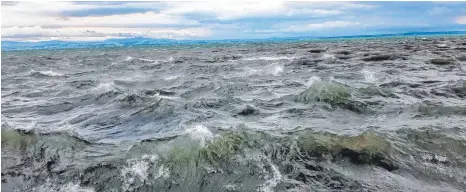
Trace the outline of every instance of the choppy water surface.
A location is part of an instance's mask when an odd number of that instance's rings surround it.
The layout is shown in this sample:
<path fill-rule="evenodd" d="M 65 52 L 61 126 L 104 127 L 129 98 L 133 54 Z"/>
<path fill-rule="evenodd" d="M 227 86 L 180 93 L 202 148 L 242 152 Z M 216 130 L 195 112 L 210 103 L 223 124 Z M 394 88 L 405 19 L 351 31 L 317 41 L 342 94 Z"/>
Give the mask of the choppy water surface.
<path fill-rule="evenodd" d="M 2 191 L 269 191 L 466 191 L 466 39 L 462 37 L 421 39 L 374 39 L 346 41 L 244 44 L 166 49 L 150 47 L 107 49 L 86 49 L 15 51 L 2 53 Z"/>

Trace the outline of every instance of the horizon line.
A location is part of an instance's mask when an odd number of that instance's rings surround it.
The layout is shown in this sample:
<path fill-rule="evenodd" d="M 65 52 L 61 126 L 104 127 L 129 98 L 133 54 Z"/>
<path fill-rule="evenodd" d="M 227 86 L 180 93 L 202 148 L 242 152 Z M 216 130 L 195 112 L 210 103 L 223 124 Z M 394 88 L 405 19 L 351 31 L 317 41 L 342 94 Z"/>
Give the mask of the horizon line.
<path fill-rule="evenodd" d="M 119 38 L 115 37 L 102 40 L 91 40 L 87 41 L 83 40 L 69 40 L 71 41 L 63 40 L 39 40 L 35 41 L 27 40 L 22 41 L 20 40 L 5 40 L 1 39 L 0 42 L 14 42 L 29 43 L 52 42 L 66 42 L 79 43 L 104 42 L 110 40 L 138 39 L 158 40 L 177 41 L 229 41 L 236 40 L 234 41 L 262 40 L 285 39 L 311 38 L 317 39 L 320 38 L 334 38 L 357 37 L 370 37 L 375 36 L 373 37 L 386 36 L 394 36 L 399 35 L 410 36 L 417 35 L 411 33 L 419 33 L 419 35 L 428 34 L 466 34 L 466 30 L 453 30 L 451 31 L 414 31 L 394 33 L 379 33 L 381 34 L 376 33 L 370 34 L 352 35 L 316 36 L 295 36 L 279 37 L 253 38 L 250 39 L 246 38 L 236 38 L 214 39 L 181 39 L 159 38 L 154 38 L 142 36 L 124 37 Z"/>
<path fill-rule="evenodd" d="M 132 46 L 169 46 L 176 45 L 172 43 L 185 43 L 185 45 L 200 43 L 225 43 L 223 44 L 232 43 L 246 43 L 263 42 L 286 41 L 298 41 L 325 40 L 352 39 L 363 38 L 361 39 L 372 38 L 409 37 L 416 36 L 422 37 L 425 36 L 442 36 L 466 35 L 466 30 L 460 31 L 457 30 L 453 31 L 436 31 L 422 32 L 416 31 L 410 32 L 361 35 L 333 36 L 306 36 L 284 37 L 275 37 L 256 39 L 209 39 L 204 40 L 200 39 L 181 40 L 173 39 L 160 39 L 143 37 L 111 38 L 100 41 L 71 41 L 55 40 L 37 41 L 33 42 L 29 41 L 17 41 L 1 40 L 1 51 L 16 51 L 39 50 L 75 49 L 100 48 L 122 48 Z M 132 42 L 120 42 L 130 39 L 153 40 L 153 42 L 145 42 L 143 43 L 134 41 Z M 159 41 L 165 41 L 165 43 Z"/>

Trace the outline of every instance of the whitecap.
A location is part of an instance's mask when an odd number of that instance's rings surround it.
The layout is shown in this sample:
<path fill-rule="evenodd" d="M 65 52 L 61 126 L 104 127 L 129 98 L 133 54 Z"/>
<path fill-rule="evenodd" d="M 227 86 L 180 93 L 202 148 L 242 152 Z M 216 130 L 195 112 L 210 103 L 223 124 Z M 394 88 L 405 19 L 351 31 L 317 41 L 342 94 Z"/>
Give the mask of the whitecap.
<path fill-rule="evenodd" d="M 96 87 L 93 89 L 98 91 L 105 92 L 110 91 L 115 89 L 113 81 L 109 81 L 107 82 L 103 82 L 101 83 Z"/>
<path fill-rule="evenodd" d="M 179 78 L 179 76 L 167 76 L 169 77 L 164 77 L 165 80 L 173 80 Z"/>
<path fill-rule="evenodd" d="M 152 96 L 150 97 L 154 97 L 159 98 L 159 100 L 163 98 L 164 99 L 178 99 L 181 97 L 172 96 L 168 96 L 160 95 L 160 93 L 158 92 L 156 93 Z"/>
<path fill-rule="evenodd" d="M 126 61 L 131 61 L 133 58 L 134 57 L 128 56 L 127 56 L 125 60 Z"/>
<path fill-rule="evenodd" d="M 186 130 L 185 129 L 185 134 L 187 134 L 194 140 L 196 140 L 200 142 L 200 146 L 203 147 L 204 147 L 207 141 L 210 141 L 214 139 L 215 135 L 206 127 L 202 125 L 196 125 L 192 126 Z"/>
<path fill-rule="evenodd" d="M 228 185 L 224 185 L 223 188 L 228 191 L 238 191 L 237 187 L 238 188 L 235 184 L 226 184 Z"/>
<path fill-rule="evenodd" d="M 266 158 L 267 162 L 269 165 L 271 169 L 272 173 L 272 177 L 264 182 L 261 186 L 260 189 L 260 191 L 267 192 L 273 192 L 275 187 L 276 187 L 283 178 L 283 176 L 276 165 L 272 163 L 271 159 L 270 158 Z"/>
<path fill-rule="evenodd" d="M 32 191 L 37 192 L 93 192 L 96 191 L 92 188 L 88 187 L 83 187 L 76 183 L 69 183 L 62 185 L 55 184 L 50 181 L 50 179 L 47 179 L 46 183 L 38 187 L 32 189 Z"/>
<path fill-rule="evenodd" d="M 37 121 L 33 121 L 25 123 L 16 121 L 11 121 L 11 122 L 7 120 L 6 119 L 3 115 L 2 118 L 3 120 L 2 127 L 3 130 L 3 126 L 4 126 L 15 129 L 27 131 L 36 130 L 38 126 Z"/>
<path fill-rule="evenodd" d="M 279 57 L 275 56 L 263 56 L 259 57 L 253 57 L 241 59 L 244 60 L 252 61 L 255 60 L 263 60 L 267 61 L 284 60 L 288 60 L 296 58 L 294 57 L 278 56 Z"/>
<path fill-rule="evenodd" d="M 366 69 L 363 69 L 361 72 L 364 76 L 366 82 L 373 82 L 377 81 L 377 79 L 374 74 L 375 73 Z"/>
<path fill-rule="evenodd" d="M 42 133 L 60 132 L 65 132 L 70 131 L 71 133 L 74 129 L 74 126 L 68 123 L 68 122 L 65 122 L 61 123 L 56 126 L 52 126 L 40 127 L 36 129 Z"/>
<path fill-rule="evenodd" d="M 449 46 L 446 44 L 437 44 L 436 46 L 439 48 L 446 48 Z"/>
<path fill-rule="evenodd" d="M 284 71 L 284 67 L 279 65 L 278 65 L 274 67 L 274 71 L 271 73 L 276 76 L 280 74 Z"/>
<path fill-rule="evenodd" d="M 62 76 L 65 75 L 57 72 L 54 72 L 50 70 L 48 71 L 44 71 L 40 73 L 42 73 L 49 76 Z"/>
<path fill-rule="evenodd" d="M 146 59 L 142 58 L 138 58 L 139 60 L 147 62 L 153 62 L 156 60 Z"/>
<path fill-rule="evenodd" d="M 245 72 L 246 70 L 245 75 L 247 76 L 256 75 L 254 74 L 259 74 L 260 72 L 261 71 L 256 69 L 250 68 L 245 68 Z"/>
<path fill-rule="evenodd" d="M 306 86 L 309 87 L 310 87 L 315 83 L 321 81 L 322 81 L 320 77 L 316 76 L 312 76 L 312 78 L 311 76 L 307 82 L 306 81 Z"/>
<path fill-rule="evenodd" d="M 277 76 L 283 73 L 284 69 L 283 65 L 275 64 L 273 64 L 266 67 L 264 67 L 261 69 L 250 68 L 250 67 L 243 68 L 243 72 L 238 73 L 243 76 L 262 75 L 272 75 Z"/>
<path fill-rule="evenodd" d="M 123 185 L 122 187 L 124 191 L 133 190 L 132 185 L 137 181 L 140 183 L 145 183 L 150 175 L 149 172 L 152 168 L 156 167 L 159 160 L 159 157 L 156 155 L 149 155 L 145 154 L 140 158 L 136 158 L 127 160 L 127 166 L 121 170 L 121 176 L 123 181 Z M 162 177 L 167 179 L 169 176 L 169 170 L 162 165 L 158 169 L 157 174 L 152 175 L 151 181 L 158 179 Z"/>
<path fill-rule="evenodd" d="M 148 174 L 149 164 L 154 162 L 154 161 L 159 158 L 155 155 L 151 156 L 144 155 L 141 159 L 132 159 L 128 160 L 128 167 L 125 167 L 121 172 L 124 177 L 128 174 L 134 177 L 138 177 L 142 179 L 142 180 L 146 180 L 148 176 Z"/>
<path fill-rule="evenodd" d="M 30 73 L 32 74 L 36 73 L 47 76 L 63 76 L 64 74 L 52 71 L 53 70 L 41 71 L 37 72 L 33 70 L 32 69 Z"/>
<path fill-rule="evenodd" d="M 321 58 L 327 60 L 335 59 L 335 56 L 331 54 L 323 54 Z"/>

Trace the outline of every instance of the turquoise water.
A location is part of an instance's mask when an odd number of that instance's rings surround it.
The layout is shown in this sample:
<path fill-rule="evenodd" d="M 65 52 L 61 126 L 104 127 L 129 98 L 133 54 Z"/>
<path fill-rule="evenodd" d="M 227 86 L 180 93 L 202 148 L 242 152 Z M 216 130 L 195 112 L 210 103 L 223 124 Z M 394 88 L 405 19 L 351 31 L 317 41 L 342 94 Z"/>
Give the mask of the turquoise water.
<path fill-rule="evenodd" d="M 237 44 L 264 43 L 297 42 L 307 41 L 328 42 L 345 40 L 346 41 L 379 38 L 396 38 L 432 36 L 461 35 L 466 35 L 466 31 L 451 31 L 447 32 L 414 32 L 394 34 L 363 35 L 353 36 L 320 37 L 298 37 L 280 38 L 258 39 L 243 39 L 221 40 L 180 40 L 158 39 L 153 39 L 140 37 L 121 39 L 110 39 L 103 41 L 91 41 L 87 42 L 71 41 L 50 41 L 32 42 L 2 41 L 2 46 L 1 44 L 2 51 L 23 50 L 50 49 L 82 48 L 104 48 L 123 47 L 146 46 L 169 47 L 180 47 L 184 48 L 189 47 L 210 47 L 221 46 L 225 44 Z"/>

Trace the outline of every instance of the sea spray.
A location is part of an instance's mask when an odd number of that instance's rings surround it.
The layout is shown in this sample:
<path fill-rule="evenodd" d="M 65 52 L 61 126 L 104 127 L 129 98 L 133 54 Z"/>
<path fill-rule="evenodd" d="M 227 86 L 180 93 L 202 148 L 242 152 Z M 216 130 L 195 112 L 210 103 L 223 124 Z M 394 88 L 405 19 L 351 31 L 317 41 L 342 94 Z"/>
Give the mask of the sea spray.
<path fill-rule="evenodd" d="M 153 182 L 161 177 L 165 178 L 165 179 L 169 177 L 169 172 L 167 168 L 165 168 L 163 164 L 159 165 L 160 158 L 156 155 L 144 155 L 140 158 L 136 158 L 127 160 L 127 166 L 121 170 L 121 176 L 123 183 L 122 187 L 123 191 L 131 191 L 140 186 L 149 182 Z M 156 169 L 156 174 L 152 174 L 150 173 Z"/>
<path fill-rule="evenodd" d="M 200 142 L 200 146 L 204 147 L 207 141 L 211 141 L 215 136 L 208 128 L 202 125 L 194 125 L 189 128 L 185 130 L 185 133 L 189 135 L 192 139 L 197 140 Z"/>
<path fill-rule="evenodd" d="M 365 81 L 370 83 L 378 81 L 377 80 L 377 78 L 373 75 L 375 75 L 374 72 L 370 71 L 366 69 L 363 69 L 361 72 L 364 76 Z"/>
<path fill-rule="evenodd" d="M 320 77 L 316 76 L 312 76 L 312 78 L 311 76 L 307 82 L 306 81 L 306 86 L 309 88 L 310 87 L 316 82 L 322 81 Z"/>
<path fill-rule="evenodd" d="M 94 188 L 80 186 L 78 183 L 67 183 L 62 185 L 54 184 L 55 183 L 50 180 L 52 179 L 47 179 L 46 183 L 40 186 L 36 187 L 32 189 L 32 192 L 95 192 Z"/>
<path fill-rule="evenodd" d="M 279 65 L 275 65 L 277 66 L 274 66 L 274 71 L 271 73 L 275 76 L 277 76 L 282 73 L 283 73 L 284 69 L 284 67 Z"/>

